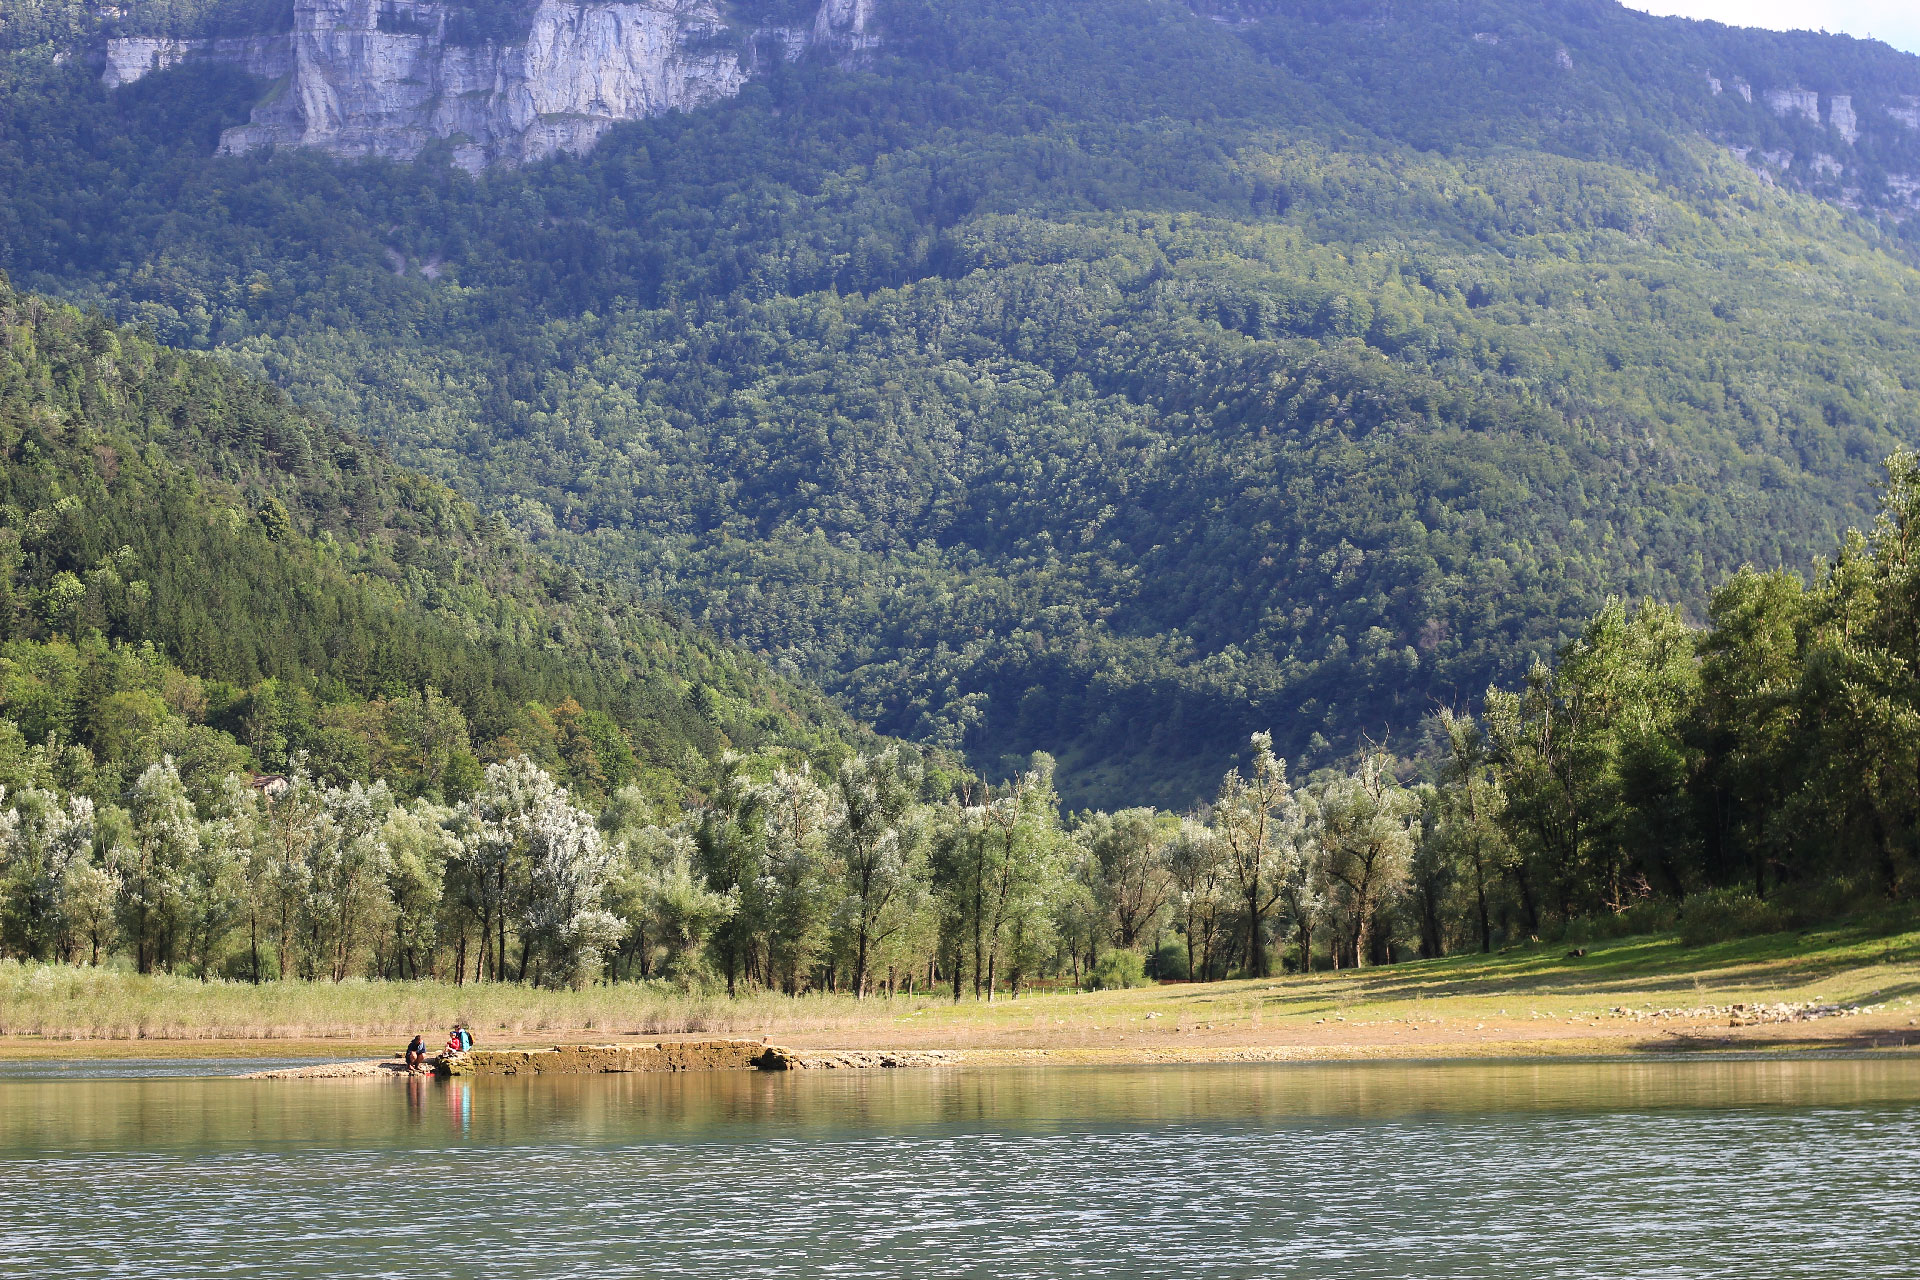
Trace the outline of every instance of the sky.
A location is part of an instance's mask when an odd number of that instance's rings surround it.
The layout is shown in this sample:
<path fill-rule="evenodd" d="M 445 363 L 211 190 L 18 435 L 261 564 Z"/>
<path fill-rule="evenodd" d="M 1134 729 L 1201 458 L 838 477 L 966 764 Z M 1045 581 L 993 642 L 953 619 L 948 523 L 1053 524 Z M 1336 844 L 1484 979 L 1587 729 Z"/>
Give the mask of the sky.
<path fill-rule="evenodd" d="M 1779 29 L 1819 29 L 1877 38 L 1897 48 L 1920 54 L 1920 0 L 1623 0 L 1631 7 L 1662 15 L 1710 19 L 1731 25 L 1758 26 Z"/>

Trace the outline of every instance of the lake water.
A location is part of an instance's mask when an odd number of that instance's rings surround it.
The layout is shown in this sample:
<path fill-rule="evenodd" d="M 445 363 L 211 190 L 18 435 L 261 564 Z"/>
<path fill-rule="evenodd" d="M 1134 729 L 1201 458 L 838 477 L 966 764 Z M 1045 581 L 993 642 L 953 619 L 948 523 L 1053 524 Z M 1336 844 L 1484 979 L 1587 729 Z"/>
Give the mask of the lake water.
<path fill-rule="evenodd" d="M 403 1276 L 1346 1277 L 1888 1277 L 1920 1274 L 1920 1061 L 1849 1060 L 977 1070 L 609 1077 L 460 1083 L 187 1079 L 0 1079 L 0 1276 L 313 1277 Z"/>

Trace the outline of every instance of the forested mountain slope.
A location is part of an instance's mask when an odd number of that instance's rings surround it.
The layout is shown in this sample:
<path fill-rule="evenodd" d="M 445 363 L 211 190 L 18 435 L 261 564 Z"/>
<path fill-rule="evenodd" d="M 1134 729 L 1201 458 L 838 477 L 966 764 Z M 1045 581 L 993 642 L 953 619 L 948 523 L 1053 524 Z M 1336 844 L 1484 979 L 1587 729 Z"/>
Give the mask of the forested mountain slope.
<path fill-rule="evenodd" d="M 364 443 L 293 410 L 282 392 L 208 357 L 182 354 L 80 312 L 0 286 L 0 693 L 0 781 L 18 789 L 40 768 L 110 770 L 171 752 L 191 778 L 213 781 L 232 768 L 287 769 L 299 760 L 336 781 L 392 776 L 402 788 L 458 796 L 484 759 L 527 752 L 588 796 L 634 782 L 675 804 L 723 747 L 791 747 L 813 754 L 863 736 L 818 695 L 772 676 L 753 658 L 534 553 L 497 517 L 485 518 L 439 483 L 395 467 Z M 76 745 L 93 757 L 76 766 L 62 752 Z M 98 780 L 79 776 L 60 785 L 90 790 Z"/>
<path fill-rule="evenodd" d="M 1255 728 L 1313 761 L 1404 731 L 1436 703 L 1467 703 L 1562 640 L 1610 593 L 1646 594 L 1699 609 L 1709 585 L 1742 562 L 1799 567 L 1869 515 L 1879 460 L 1920 428 L 1920 292 L 1896 198 L 1914 141 L 1896 113 L 1920 87 L 1920 61 L 1844 38 L 1776 36 L 1646 18 L 1604 3 L 1179 5 L 1149 0 L 890 0 L 866 70 L 805 61 L 748 86 L 734 102 L 617 128 L 587 156 L 469 177 L 430 151 L 417 165 L 341 164 L 312 154 L 211 155 L 264 88 L 216 65 L 185 65 L 108 93 L 80 56 L 57 61 L 58 40 L 11 55 L 0 121 L 0 260 L 24 283 L 94 302 L 179 344 L 216 349 L 373 437 L 582 568 L 623 577 L 828 687 L 881 729 L 967 748 L 985 766 L 1036 747 L 1057 753 L 1069 803 L 1193 800 Z M 1773 88 L 1812 91 L 1814 115 L 1769 104 Z"/>

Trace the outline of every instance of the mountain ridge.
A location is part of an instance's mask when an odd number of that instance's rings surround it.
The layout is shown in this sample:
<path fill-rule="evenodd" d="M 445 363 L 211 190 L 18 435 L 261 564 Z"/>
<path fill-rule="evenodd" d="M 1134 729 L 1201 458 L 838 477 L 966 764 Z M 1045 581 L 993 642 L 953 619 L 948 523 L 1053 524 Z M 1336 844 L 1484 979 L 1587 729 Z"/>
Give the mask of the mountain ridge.
<path fill-rule="evenodd" d="M 1798 568 L 1869 514 L 1880 459 L 1917 433 L 1909 223 L 1815 201 L 1797 163 L 1764 176 L 1727 147 L 1825 146 L 1832 127 L 1710 89 L 1697 51 L 1756 86 L 1809 82 L 1822 49 L 1862 120 L 1920 64 L 1850 42 L 1740 34 L 1741 63 L 1700 34 L 1599 4 L 1478 3 L 1442 16 L 1394 8 L 1385 27 L 1308 20 L 1366 8 L 1328 3 L 1233 27 L 1166 3 L 894 2 L 867 68 L 796 62 L 715 106 L 620 126 L 588 153 L 471 178 L 440 164 L 342 166 L 313 155 L 211 157 L 214 137 L 251 108 L 253 89 L 185 65 L 106 94 L 77 68 L 44 71 L 63 119 L 15 97 L 16 130 L 0 150 L 16 196 L 0 206 L 0 255 L 29 281 L 148 323 L 172 341 L 222 350 L 498 511 L 553 554 L 629 581 L 829 688 L 882 730 L 965 748 L 984 769 L 1039 747 L 1058 755 L 1068 803 L 1188 802 L 1259 728 L 1311 766 L 1520 675 L 1616 591 L 1701 607 L 1712 582 L 1744 561 Z M 1854 161 L 1905 173 L 1904 134 L 1860 129 Z"/>
<path fill-rule="evenodd" d="M 750 77 L 815 50 L 851 62 L 872 46 L 872 0 L 820 0 L 810 23 L 736 28 L 717 0 L 598 0 L 529 0 L 505 14 L 524 29 L 487 30 L 484 38 L 460 34 L 464 8 L 437 0 L 294 0 L 286 33 L 244 36 L 108 36 L 101 52 L 103 85 L 115 89 L 191 59 L 229 65 L 271 84 L 245 123 L 224 130 L 219 151 L 229 155 L 282 146 L 312 148 L 337 156 L 411 160 L 436 143 L 449 147 L 453 163 L 472 170 L 590 149 L 606 130 L 623 121 L 703 106 L 736 95 Z"/>

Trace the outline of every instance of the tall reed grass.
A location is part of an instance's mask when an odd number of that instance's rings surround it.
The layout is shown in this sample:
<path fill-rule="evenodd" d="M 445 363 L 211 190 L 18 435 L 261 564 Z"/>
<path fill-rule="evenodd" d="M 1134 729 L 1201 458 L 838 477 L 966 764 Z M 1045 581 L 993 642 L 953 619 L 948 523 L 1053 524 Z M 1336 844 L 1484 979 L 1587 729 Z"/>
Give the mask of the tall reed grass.
<path fill-rule="evenodd" d="M 610 1035 L 747 1034 L 835 1030 L 899 1016 L 921 1001 L 874 999 L 859 1003 L 844 995 L 707 994 L 653 982 L 569 991 L 544 990 L 515 984 L 375 981 L 251 983 L 0 960 L 0 1035 L 129 1040 L 379 1038 L 443 1028 L 458 1020 L 495 1036 L 602 1032 Z"/>

